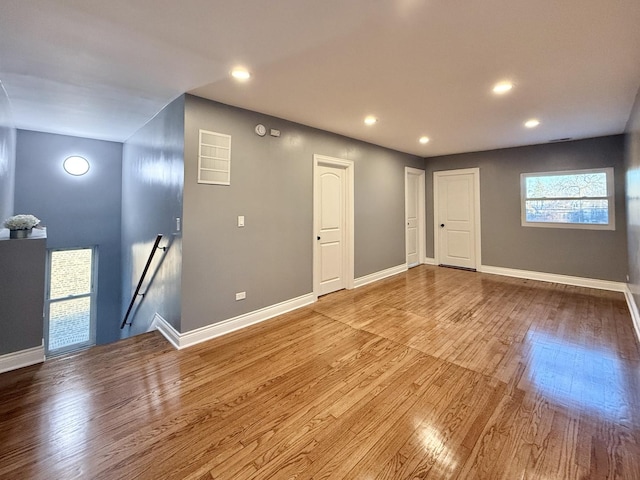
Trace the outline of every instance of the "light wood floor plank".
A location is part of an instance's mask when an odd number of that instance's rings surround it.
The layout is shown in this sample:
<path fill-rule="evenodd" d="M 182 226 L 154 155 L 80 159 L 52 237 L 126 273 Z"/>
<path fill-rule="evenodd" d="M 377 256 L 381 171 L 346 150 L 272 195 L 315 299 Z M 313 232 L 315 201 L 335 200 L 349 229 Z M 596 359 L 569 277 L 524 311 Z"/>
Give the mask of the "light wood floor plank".
<path fill-rule="evenodd" d="M 0 479 L 251 479 L 506 479 L 640 479 L 640 352 L 623 294 L 428 266 L 421 266 L 364 287 L 321 297 L 317 303 L 179 352 L 154 332 L 0 375 Z"/>

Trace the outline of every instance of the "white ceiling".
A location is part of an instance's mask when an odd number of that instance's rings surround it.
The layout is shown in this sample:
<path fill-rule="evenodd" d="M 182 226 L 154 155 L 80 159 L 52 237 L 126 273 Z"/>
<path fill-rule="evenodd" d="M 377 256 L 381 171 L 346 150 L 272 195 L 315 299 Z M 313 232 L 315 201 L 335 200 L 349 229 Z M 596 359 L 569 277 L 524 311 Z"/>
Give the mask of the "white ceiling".
<path fill-rule="evenodd" d="M 12 103 L 15 125 L 20 128 L 119 141 L 124 141 L 170 101 L 185 92 L 272 115 L 421 156 L 429 156 L 547 142 L 559 138 L 580 138 L 623 133 L 640 81 L 640 0 L 235 0 L 2 0 L 0 7 L 0 79 Z M 246 65 L 254 75 L 249 82 L 239 83 L 228 76 L 235 65 Z M 491 93 L 492 84 L 507 78 L 517 85 L 508 95 L 498 97 Z M 522 123 L 532 116 L 541 119 L 540 127 L 528 131 Z M 363 125 L 363 117 L 372 113 L 381 119 L 373 128 Z M 420 135 L 430 136 L 432 142 L 423 146 L 416 141 Z"/>

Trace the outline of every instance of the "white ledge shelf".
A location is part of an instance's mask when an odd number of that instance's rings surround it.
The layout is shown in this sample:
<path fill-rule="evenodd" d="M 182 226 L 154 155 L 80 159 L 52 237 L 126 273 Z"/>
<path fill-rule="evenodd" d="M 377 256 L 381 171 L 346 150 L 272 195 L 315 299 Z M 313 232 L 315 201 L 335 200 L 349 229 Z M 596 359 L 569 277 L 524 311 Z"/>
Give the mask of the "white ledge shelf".
<path fill-rule="evenodd" d="M 0 240 L 9 240 L 16 241 L 20 240 L 43 239 L 47 239 L 47 232 L 45 227 L 40 228 L 35 228 L 32 230 L 32 234 L 28 237 L 24 239 L 10 239 L 10 233 L 9 229 L 4 228 L 0 229 Z"/>

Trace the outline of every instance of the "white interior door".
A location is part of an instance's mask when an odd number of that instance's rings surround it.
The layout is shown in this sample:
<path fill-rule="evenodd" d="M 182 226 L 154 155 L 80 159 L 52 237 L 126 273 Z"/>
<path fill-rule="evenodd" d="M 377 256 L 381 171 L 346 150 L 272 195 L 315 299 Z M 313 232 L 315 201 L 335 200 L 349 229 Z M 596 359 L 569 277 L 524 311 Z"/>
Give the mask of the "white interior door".
<path fill-rule="evenodd" d="M 352 228 L 353 220 L 353 206 L 351 182 L 352 177 L 351 173 L 352 163 L 325 157 L 316 156 L 315 173 L 315 190 L 314 199 L 315 207 L 314 218 L 316 238 L 314 269 L 314 291 L 318 296 L 327 294 L 345 288 L 352 288 L 353 280 Z"/>
<path fill-rule="evenodd" d="M 406 227 L 406 259 L 408 267 L 411 268 L 424 262 L 424 245 L 425 241 L 424 226 L 424 179 L 425 171 L 406 167 L 405 170 L 405 213 L 406 217 L 405 221 Z"/>
<path fill-rule="evenodd" d="M 477 269 L 479 250 L 479 169 L 467 169 L 458 171 L 438 172 L 434 173 L 436 236 L 437 260 L 439 264 L 471 269 Z"/>

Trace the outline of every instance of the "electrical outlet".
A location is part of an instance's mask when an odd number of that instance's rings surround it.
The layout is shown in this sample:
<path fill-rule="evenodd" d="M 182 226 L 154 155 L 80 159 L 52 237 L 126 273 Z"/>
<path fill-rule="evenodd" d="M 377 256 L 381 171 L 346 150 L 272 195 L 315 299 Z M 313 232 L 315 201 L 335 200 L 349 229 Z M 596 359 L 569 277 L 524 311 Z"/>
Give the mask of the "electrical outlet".
<path fill-rule="evenodd" d="M 181 231 L 181 219 L 180 217 L 176 217 L 176 231 L 179 232 Z"/>
<path fill-rule="evenodd" d="M 246 292 L 242 291 L 244 292 L 240 292 L 236 293 L 236 301 L 242 300 L 246 299 Z"/>

